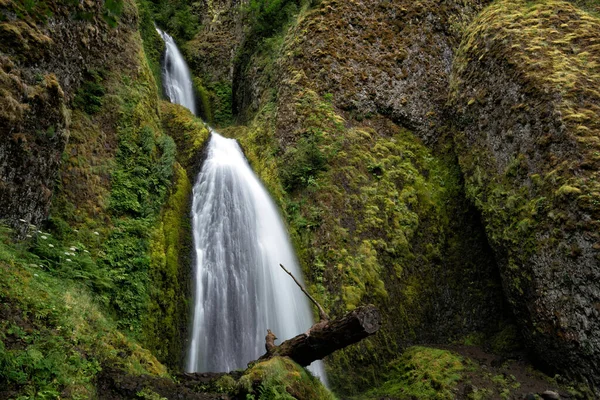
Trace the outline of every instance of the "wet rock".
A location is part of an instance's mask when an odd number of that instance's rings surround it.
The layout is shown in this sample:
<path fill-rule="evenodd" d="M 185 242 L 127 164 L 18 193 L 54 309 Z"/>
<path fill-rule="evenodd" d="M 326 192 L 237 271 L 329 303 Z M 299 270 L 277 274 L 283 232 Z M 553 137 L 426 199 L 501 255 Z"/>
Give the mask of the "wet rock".
<path fill-rule="evenodd" d="M 546 391 L 544 391 L 541 395 L 542 399 L 547 400 L 558 400 L 560 399 L 560 395 L 556 392 L 548 390 Z"/>

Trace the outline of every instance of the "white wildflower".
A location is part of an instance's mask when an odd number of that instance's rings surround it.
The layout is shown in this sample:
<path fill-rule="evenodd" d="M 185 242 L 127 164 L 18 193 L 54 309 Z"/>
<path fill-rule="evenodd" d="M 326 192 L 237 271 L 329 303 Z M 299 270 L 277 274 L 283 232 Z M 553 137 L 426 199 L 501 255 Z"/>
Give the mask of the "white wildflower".
<path fill-rule="evenodd" d="M 70 259 L 66 259 L 67 262 L 72 262 L 72 260 Z"/>
<path fill-rule="evenodd" d="M 20 222 L 26 223 L 28 222 L 24 219 L 19 219 Z"/>
<path fill-rule="evenodd" d="M 38 274 L 34 274 L 34 277 L 39 277 L 39 275 Z"/>
<path fill-rule="evenodd" d="M 98 235 L 100 234 L 96 231 L 92 232 L 95 234 L 93 235 Z"/>
<path fill-rule="evenodd" d="M 25 236 L 28 238 L 32 238 L 32 235 L 28 234 Z"/>
<path fill-rule="evenodd" d="M 54 248 L 54 245 L 53 244 L 49 244 L 48 245 L 50 248 Z"/>
<path fill-rule="evenodd" d="M 72 252 L 73 252 L 77 251 L 77 248 L 73 247 L 71 247 L 68 249 Z"/>
<path fill-rule="evenodd" d="M 47 236 L 43 235 L 40 237 L 45 240 L 47 239 Z"/>

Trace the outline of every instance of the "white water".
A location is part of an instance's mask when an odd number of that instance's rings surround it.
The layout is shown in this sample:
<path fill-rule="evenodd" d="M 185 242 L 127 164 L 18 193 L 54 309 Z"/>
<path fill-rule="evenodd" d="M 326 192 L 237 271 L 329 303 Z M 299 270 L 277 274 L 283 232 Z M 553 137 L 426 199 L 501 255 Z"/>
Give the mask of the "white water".
<path fill-rule="evenodd" d="M 168 97 L 172 103 L 183 105 L 196 115 L 196 109 L 191 75 L 185 61 L 174 40 L 171 36 L 157 28 L 156 29 L 165 43 L 165 51 L 162 74 L 163 86 Z"/>
<path fill-rule="evenodd" d="M 193 311 L 190 342 L 185 368 L 189 372 L 219 372 L 245 368 L 249 362 L 264 354 L 266 330 L 271 329 L 281 342 L 305 331 L 314 323 L 308 301 L 290 277 L 279 266 L 280 262 L 301 280 L 301 273 L 284 225 L 275 205 L 249 165 L 236 141 L 223 137 L 211 130 L 206 159 L 193 189 L 192 220 L 195 251 Z M 167 44 L 163 74 L 165 90 L 171 101 L 185 106 L 195 113 L 194 95 L 188 68 L 173 40 L 169 35 L 157 29 Z M 319 360 L 309 367 L 325 383 L 324 365 Z"/>

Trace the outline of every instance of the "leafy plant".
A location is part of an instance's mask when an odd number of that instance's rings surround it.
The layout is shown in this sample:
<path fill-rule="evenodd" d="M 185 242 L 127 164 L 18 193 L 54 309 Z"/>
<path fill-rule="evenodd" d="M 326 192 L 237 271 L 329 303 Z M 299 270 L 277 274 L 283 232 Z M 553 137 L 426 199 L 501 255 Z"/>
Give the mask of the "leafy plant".
<path fill-rule="evenodd" d="M 320 171 L 326 170 L 326 159 L 318 145 L 318 136 L 314 135 L 307 137 L 302 137 L 294 148 L 289 149 L 283 156 L 280 169 L 280 177 L 285 190 L 292 192 L 305 187 L 309 185 Z"/>
<path fill-rule="evenodd" d="M 101 72 L 96 70 L 88 70 L 84 75 L 84 81 L 81 86 L 77 91 L 73 102 L 73 106 L 78 109 L 82 110 L 91 115 L 96 113 L 101 109 L 103 97 L 105 94 L 105 89 L 102 84 L 104 78 Z"/>

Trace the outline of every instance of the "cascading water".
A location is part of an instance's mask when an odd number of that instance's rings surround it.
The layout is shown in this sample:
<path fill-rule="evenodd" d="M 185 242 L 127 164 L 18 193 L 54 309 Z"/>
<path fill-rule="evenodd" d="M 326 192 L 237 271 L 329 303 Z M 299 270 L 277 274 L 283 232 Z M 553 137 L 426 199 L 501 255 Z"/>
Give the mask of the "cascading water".
<path fill-rule="evenodd" d="M 196 109 L 191 75 L 185 61 L 174 40 L 171 36 L 157 28 L 156 29 L 165 43 L 165 51 L 162 75 L 164 89 L 169 99 L 173 103 L 183 105 L 196 115 Z"/>
<path fill-rule="evenodd" d="M 256 359 L 264 353 L 266 329 L 270 329 L 283 341 L 307 330 L 313 324 L 308 300 L 279 266 L 283 264 L 297 277 L 302 276 L 284 225 L 272 200 L 252 170 L 235 140 L 224 138 L 211 130 L 206 159 L 193 189 L 192 219 L 195 250 L 194 297 L 190 344 L 186 362 L 187 372 L 226 371 L 245 368 L 248 362 Z M 167 47 L 163 71 L 165 90 L 171 101 L 185 106 L 195 113 L 194 97 L 189 71 L 172 37 L 157 29 L 165 41 Z M 321 362 L 315 362 L 309 368 L 325 382 L 325 373 Z"/>

